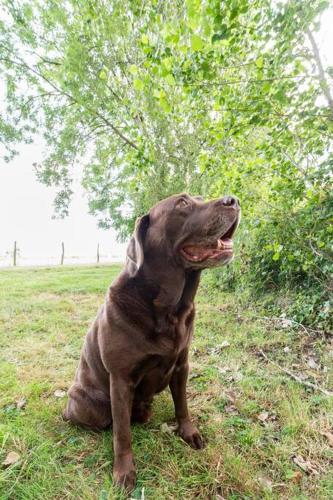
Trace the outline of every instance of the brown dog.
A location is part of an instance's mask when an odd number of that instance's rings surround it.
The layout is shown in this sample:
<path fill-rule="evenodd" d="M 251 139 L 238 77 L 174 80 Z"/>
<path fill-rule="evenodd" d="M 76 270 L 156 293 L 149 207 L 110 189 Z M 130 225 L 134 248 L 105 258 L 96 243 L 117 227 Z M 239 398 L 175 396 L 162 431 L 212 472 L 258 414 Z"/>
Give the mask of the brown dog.
<path fill-rule="evenodd" d="M 124 486 L 128 491 L 134 488 L 135 480 L 135 469 L 131 447 L 130 421 L 145 422 L 149 419 L 153 397 L 169 385 L 173 399 L 180 437 L 194 448 L 199 449 L 203 447 L 203 441 L 197 428 L 191 423 L 186 400 L 186 387 L 188 371 L 188 352 L 193 331 L 194 309 L 193 301 L 198 287 L 201 269 L 226 264 L 232 260 L 233 254 L 231 239 L 239 223 L 240 209 L 238 201 L 231 196 L 205 203 L 201 197 L 193 197 L 183 194 L 169 197 L 155 205 L 149 212 L 137 221 L 135 231 L 127 249 L 127 262 L 125 268 L 109 289 L 106 300 L 86 337 L 74 382 L 69 391 L 69 401 L 63 417 L 76 424 L 95 429 L 103 429 L 113 424 L 114 448 L 114 477 L 116 484 Z"/>

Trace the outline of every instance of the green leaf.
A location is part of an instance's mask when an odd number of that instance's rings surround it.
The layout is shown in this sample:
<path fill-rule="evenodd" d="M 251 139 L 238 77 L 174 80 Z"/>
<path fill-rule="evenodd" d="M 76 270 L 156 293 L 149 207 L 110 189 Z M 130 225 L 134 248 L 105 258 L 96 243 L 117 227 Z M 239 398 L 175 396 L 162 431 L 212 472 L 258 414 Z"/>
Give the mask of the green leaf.
<path fill-rule="evenodd" d="M 165 97 L 160 97 L 159 102 L 161 107 L 165 112 L 170 113 L 172 109 L 171 106 L 168 101 Z"/>
<path fill-rule="evenodd" d="M 255 63 L 257 67 L 257 68 L 262 69 L 264 64 L 264 60 L 262 56 L 261 56 L 258 58 L 257 59 Z"/>
<path fill-rule="evenodd" d="M 136 90 L 142 91 L 144 88 L 144 82 L 141 80 L 137 78 L 135 80 L 134 78 L 133 85 Z"/>
<path fill-rule="evenodd" d="M 212 43 L 229 38 L 230 34 L 230 32 L 227 25 L 223 23 L 223 24 L 220 25 L 218 31 L 213 35 L 212 39 Z"/>
<path fill-rule="evenodd" d="M 105 69 L 101 70 L 99 74 L 99 78 L 102 80 L 107 80 L 107 74 L 105 70 L 103 70 Z"/>
<path fill-rule="evenodd" d="M 262 88 L 263 93 L 268 93 L 270 91 L 271 87 L 271 82 L 267 81 L 263 83 Z"/>
<path fill-rule="evenodd" d="M 129 70 L 131 74 L 135 76 L 136 75 L 138 74 L 138 67 L 136 65 L 132 64 L 131 66 L 130 64 Z"/>
<path fill-rule="evenodd" d="M 141 41 L 144 45 L 148 45 L 149 43 L 149 39 L 147 35 L 146 34 L 142 34 L 141 37 Z"/>
<path fill-rule="evenodd" d="M 284 104 L 286 101 L 286 97 L 285 93 L 283 89 L 279 89 L 275 94 L 274 96 L 277 101 L 282 104 Z"/>
<path fill-rule="evenodd" d="M 162 60 L 162 64 L 168 72 L 169 71 L 172 69 L 172 59 L 171 57 L 167 57 Z"/>
<path fill-rule="evenodd" d="M 172 74 L 170 72 L 164 79 L 169 85 L 174 86 L 175 84 L 176 83 L 174 78 Z"/>
<path fill-rule="evenodd" d="M 197 51 L 199 51 L 203 49 L 204 47 L 204 42 L 201 37 L 195 34 L 194 33 L 191 37 L 191 46 L 192 50 Z"/>

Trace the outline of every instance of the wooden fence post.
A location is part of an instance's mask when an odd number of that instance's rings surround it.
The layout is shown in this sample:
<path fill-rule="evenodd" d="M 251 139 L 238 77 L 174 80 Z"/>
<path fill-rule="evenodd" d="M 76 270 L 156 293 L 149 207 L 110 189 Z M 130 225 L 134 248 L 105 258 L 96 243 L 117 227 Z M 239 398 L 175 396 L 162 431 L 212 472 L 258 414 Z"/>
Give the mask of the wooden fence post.
<path fill-rule="evenodd" d="M 62 245 L 61 263 L 62 266 L 64 263 L 64 254 L 65 250 L 64 247 L 64 243 L 63 241 L 61 245 Z"/>
<path fill-rule="evenodd" d="M 97 245 L 97 265 L 100 261 L 100 257 L 99 248 L 99 242 Z"/>
<path fill-rule="evenodd" d="M 14 245 L 13 258 L 13 266 L 16 266 L 17 264 L 17 243 L 18 242 L 14 241 Z"/>

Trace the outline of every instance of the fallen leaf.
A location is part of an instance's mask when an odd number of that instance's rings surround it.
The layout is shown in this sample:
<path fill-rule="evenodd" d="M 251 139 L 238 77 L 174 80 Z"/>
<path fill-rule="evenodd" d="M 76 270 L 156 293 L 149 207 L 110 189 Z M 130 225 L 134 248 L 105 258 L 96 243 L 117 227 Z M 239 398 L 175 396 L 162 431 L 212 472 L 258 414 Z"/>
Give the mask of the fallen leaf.
<path fill-rule="evenodd" d="M 224 410 L 225 412 L 232 415 L 238 415 L 239 413 L 238 409 L 233 405 L 229 405 L 224 408 Z"/>
<path fill-rule="evenodd" d="M 298 484 L 301 482 L 303 476 L 301 472 L 299 471 L 294 471 L 294 472 L 289 478 L 293 483 Z"/>
<path fill-rule="evenodd" d="M 19 409 L 24 409 L 27 403 L 27 400 L 25 398 L 21 398 L 16 401 L 16 408 Z"/>
<path fill-rule="evenodd" d="M 333 433 L 329 432 L 323 432 L 322 435 L 326 437 L 328 441 L 330 446 L 333 447 Z"/>
<path fill-rule="evenodd" d="M 234 404 L 236 402 L 237 396 L 236 392 L 232 390 L 227 390 L 226 392 L 225 390 L 225 395 L 228 400 L 232 403 Z"/>
<path fill-rule="evenodd" d="M 58 389 L 54 392 L 54 396 L 58 398 L 62 398 L 66 396 L 66 391 L 65 391 Z"/>
<path fill-rule="evenodd" d="M 309 368 L 314 369 L 318 369 L 318 366 L 316 362 L 313 358 L 309 358 L 307 361 L 307 364 Z"/>
<path fill-rule="evenodd" d="M 258 481 L 261 485 L 261 486 L 267 489 L 272 490 L 273 485 L 272 481 L 268 478 L 264 476 L 260 476 L 258 477 Z"/>
<path fill-rule="evenodd" d="M 225 379 L 229 382 L 237 382 L 241 381 L 244 377 L 244 375 L 239 371 L 238 371 Z"/>
<path fill-rule="evenodd" d="M 162 432 L 171 434 L 179 427 L 175 424 L 172 424 L 162 423 L 161 426 L 161 430 Z"/>
<path fill-rule="evenodd" d="M 228 341 L 224 341 L 220 346 L 221 348 L 225 348 L 230 346 L 230 343 Z"/>
<path fill-rule="evenodd" d="M 232 368 L 228 366 L 223 366 L 225 367 L 220 367 L 219 366 L 218 371 L 222 374 L 232 371 Z"/>
<path fill-rule="evenodd" d="M 264 411 L 265 412 L 263 412 L 258 415 L 257 414 L 257 419 L 261 421 L 261 422 L 265 422 L 268 418 L 269 417 L 269 413 Z"/>
<path fill-rule="evenodd" d="M 230 346 L 230 343 L 227 341 L 225 341 L 221 343 L 223 344 L 217 345 L 215 347 L 209 348 L 207 349 L 207 353 L 211 354 L 216 355 L 220 354 L 222 350 L 223 349 Z"/>
<path fill-rule="evenodd" d="M 8 453 L 5 459 L 2 463 L 4 466 L 8 466 L 16 464 L 20 459 L 20 455 L 16 452 L 13 451 Z"/>
<path fill-rule="evenodd" d="M 318 475 L 319 473 L 315 465 L 313 464 L 309 461 L 304 459 L 302 456 L 298 455 L 293 457 L 293 462 L 297 465 L 304 471 L 310 474 Z"/>

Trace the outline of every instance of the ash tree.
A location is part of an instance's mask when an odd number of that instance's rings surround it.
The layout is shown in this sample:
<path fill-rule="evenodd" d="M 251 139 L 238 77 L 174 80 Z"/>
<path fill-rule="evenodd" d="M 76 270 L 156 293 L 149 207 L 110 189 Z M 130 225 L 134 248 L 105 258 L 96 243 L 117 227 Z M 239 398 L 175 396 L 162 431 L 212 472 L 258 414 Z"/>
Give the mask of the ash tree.
<path fill-rule="evenodd" d="M 266 287 L 280 287 L 292 283 L 294 287 L 318 286 L 314 301 L 303 313 L 298 306 L 300 319 L 321 315 L 325 323 L 331 306 L 333 249 L 332 244 L 332 131 L 333 125 L 332 68 L 324 66 L 316 41 L 321 19 L 330 3 L 322 0 L 290 0 L 275 2 L 268 0 L 141 1 L 35 0 L 27 2 L 2 0 L 0 28 L 0 66 L 6 106 L 0 117 L 0 136 L 8 161 L 14 155 L 17 142 L 33 140 L 35 134 L 42 134 L 47 146 L 43 163 L 34 166 L 39 181 L 59 187 L 54 206 L 61 216 L 67 213 L 72 193 L 72 178 L 77 169 L 83 165 L 82 183 L 89 194 L 90 208 L 103 227 L 114 226 L 121 238 L 127 235 L 136 216 L 147 210 L 151 204 L 171 193 L 184 190 L 209 196 L 231 192 L 241 197 L 244 216 L 240 267 L 248 282 L 254 280 Z"/>

